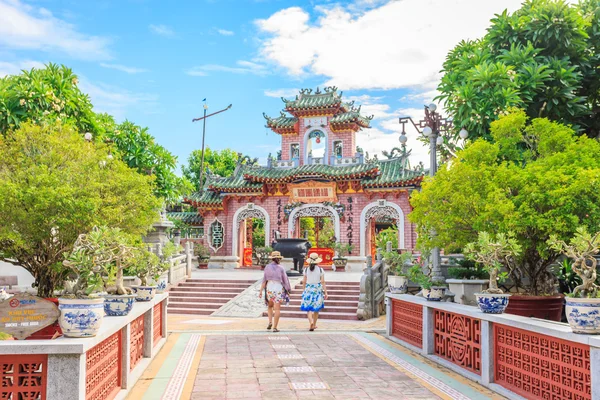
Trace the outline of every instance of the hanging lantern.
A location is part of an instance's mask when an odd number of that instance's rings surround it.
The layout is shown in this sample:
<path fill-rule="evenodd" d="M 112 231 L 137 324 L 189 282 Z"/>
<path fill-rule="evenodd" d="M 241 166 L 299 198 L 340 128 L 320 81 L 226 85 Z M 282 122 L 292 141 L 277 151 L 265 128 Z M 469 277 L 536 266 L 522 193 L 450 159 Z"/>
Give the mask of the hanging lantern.
<path fill-rule="evenodd" d="M 319 144 L 320 142 L 320 136 L 317 136 L 316 139 L 316 143 Z"/>

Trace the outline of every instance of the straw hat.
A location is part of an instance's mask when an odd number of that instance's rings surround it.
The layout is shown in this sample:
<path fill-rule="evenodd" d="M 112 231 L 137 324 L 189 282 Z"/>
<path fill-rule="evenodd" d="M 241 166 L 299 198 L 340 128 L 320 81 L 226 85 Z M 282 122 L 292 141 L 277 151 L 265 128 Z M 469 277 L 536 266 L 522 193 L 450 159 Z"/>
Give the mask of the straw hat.
<path fill-rule="evenodd" d="M 318 264 L 322 262 L 323 260 L 321 259 L 317 253 L 310 253 L 310 254 L 307 260 L 309 264 Z"/>
<path fill-rule="evenodd" d="M 269 259 L 281 259 L 283 258 L 280 252 L 278 251 L 273 251 L 270 255 Z"/>

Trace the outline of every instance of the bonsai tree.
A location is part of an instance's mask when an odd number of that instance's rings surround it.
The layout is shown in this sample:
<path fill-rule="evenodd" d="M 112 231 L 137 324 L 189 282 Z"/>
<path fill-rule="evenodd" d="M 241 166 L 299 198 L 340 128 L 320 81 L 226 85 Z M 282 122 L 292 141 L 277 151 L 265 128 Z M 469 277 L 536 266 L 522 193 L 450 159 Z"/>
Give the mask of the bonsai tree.
<path fill-rule="evenodd" d="M 472 260 L 468 259 L 458 259 L 450 258 L 450 264 L 456 264 L 457 266 L 448 268 L 448 274 L 450 278 L 457 279 L 489 279 L 489 274 L 478 264 Z"/>
<path fill-rule="evenodd" d="M 76 241 L 71 252 L 66 254 L 62 265 L 70 272 L 77 275 L 77 281 L 72 290 L 73 294 L 78 295 L 84 293 L 88 295 L 93 292 L 101 291 L 107 287 L 107 292 L 119 295 L 131 294 L 131 289 L 124 287 L 123 280 L 124 265 L 132 256 L 133 249 L 131 245 L 132 239 L 118 228 L 96 227 L 88 234 L 81 234 Z"/>
<path fill-rule="evenodd" d="M 335 252 L 337 253 L 338 258 L 343 259 L 345 259 L 353 250 L 354 246 L 349 244 L 340 242 L 336 242 L 333 247 Z"/>
<path fill-rule="evenodd" d="M 593 235 L 590 234 L 585 227 L 579 227 L 573 237 L 568 244 L 564 240 L 559 240 L 556 236 L 552 236 L 548 242 L 551 247 L 557 251 L 562 253 L 573 260 L 572 269 L 581 279 L 582 283 L 574 288 L 572 295 L 573 297 L 592 298 L 598 297 L 598 291 L 600 287 L 595 282 L 597 277 L 597 273 L 596 269 L 597 263 L 595 256 L 600 251 L 600 231 Z"/>
<path fill-rule="evenodd" d="M 199 244 L 196 244 L 194 248 L 194 252 L 195 256 L 197 256 L 199 261 L 205 260 L 203 261 L 209 260 L 210 256 L 210 249 L 206 246 L 202 244 L 198 243 Z"/>
<path fill-rule="evenodd" d="M 429 290 L 435 285 L 429 274 L 425 274 L 423 271 L 423 267 L 418 264 L 414 264 L 408 271 L 408 275 L 410 280 L 419 285 L 422 289 Z"/>
<path fill-rule="evenodd" d="M 500 272 L 501 267 L 510 265 L 513 258 L 519 256 L 521 252 L 521 247 L 516 240 L 512 236 L 501 233 L 497 234 L 495 238 L 486 232 L 480 232 L 477 241 L 467 244 L 464 250 L 466 256 L 470 259 L 482 265 L 485 270 L 489 273 L 489 288 L 482 292 L 490 294 L 503 294 L 502 290 L 498 288 L 498 281 L 504 279 L 508 276 L 507 272 Z"/>
<path fill-rule="evenodd" d="M 266 266 L 269 260 L 269 256 L 273 250 L 273 248 L 269 246 L 263 246 L 265 247 L 260 247 L 254 248 L 254 252 L 257 259 L 258 264 L 261 266 Z"/>
<path fill-rule="evenodd" d="M 141 280 L 141 286 L 148 286 L 149 279 L 156 281 L 159 279 L 163 272 L 169 268 L 169 262 L 162 262 L 158 256 L 145 248 L 146 244 L 138 244 L 133 250 L 131 261 L 131 271 Z"/>
<path fill-rule="evenodd" d="M 183 250 L 182 246 L 178 245 L 175 245 L 173 242 L 169 241 L 165 243 L 165 244 L 162 248 L 162 254 L 163 260 L 168 260 L 174 256 L 180 254 Z"/>
<path fill-rule="evenodd" d="M 409 274 L 407 270 L 407 266 L 412 265 L 412 254 L 408 252 L 402 253 L 393 251 L 389 252 L 384 252 L 383 257 L 384 260 L 390 268 L 391 273 L 396 276 L 404 276 L 408 277 Z"/>

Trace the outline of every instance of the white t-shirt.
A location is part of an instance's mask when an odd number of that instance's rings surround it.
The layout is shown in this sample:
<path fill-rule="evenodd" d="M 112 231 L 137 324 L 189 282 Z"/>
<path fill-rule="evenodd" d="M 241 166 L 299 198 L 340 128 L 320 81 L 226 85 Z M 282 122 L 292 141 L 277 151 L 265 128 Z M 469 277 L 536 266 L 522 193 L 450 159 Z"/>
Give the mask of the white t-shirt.
<path fill-rule="evenodd" d="M 310 267 L 306 267 L 304 270 L 304 274 L 307 278 L 306 283 L 309 284 L 317 284 L 321 282 L 321 278 L 324 274 L 324 273 L 323 269 L 318 266 L 315 266 L 314 271 L 310 271 Z"/>

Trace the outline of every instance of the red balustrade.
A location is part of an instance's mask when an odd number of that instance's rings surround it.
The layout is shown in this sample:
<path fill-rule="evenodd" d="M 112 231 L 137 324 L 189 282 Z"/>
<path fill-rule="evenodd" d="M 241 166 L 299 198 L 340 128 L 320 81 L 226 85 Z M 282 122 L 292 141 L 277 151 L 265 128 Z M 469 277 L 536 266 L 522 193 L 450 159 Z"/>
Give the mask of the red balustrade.
<path fill-rule="evenodd" d="M 434 319 L 434 354 L 439 356 L 469 371 L 481 375 L 481 320 L 458 314 L 437 310 L 435 310 Z"/>
<path fill-rule="evenodd" d="M 86 352 L 86 400 L 109 400 L 114 398 L 121 389 L 121 356 L 122 342 L 121 331 L 119 331 Z"/>
<path fill-rule="evenodd" d="M 423 325 L 423 307 L 420 305 L 394 299 L 392 302 L 392 335 L 399 339 L 404 341 L 417 347 L 422 348 L 423 335 L 422 331 Z"/>
<path fill-rule="evenodd" d="M 589 346 L 503 325 L 494 324 L 495 370 L 495 382 L 500 385 L 528 399 L 571 400 L 591 400 L 590 351 Z"/>
<path fill-rule="evenodd" d="M 47 373 L 48 355 L 2 355 L 0 358 L 0 399 L 31 400 L 46 400 Z"/>
<path fill-rule="evenodd" d="M 156 346 L 162 337 L 162 329 L 163 325 L 162 320 L 162 303 L 154 305 L 153 314 L 153 346 Z"/>
<path fill-rule="evenodd" d="M 142 315 L 130 323 L 130 372 L 139 362 L 143 357 L 144 328 L 144 315 Z"/>

